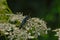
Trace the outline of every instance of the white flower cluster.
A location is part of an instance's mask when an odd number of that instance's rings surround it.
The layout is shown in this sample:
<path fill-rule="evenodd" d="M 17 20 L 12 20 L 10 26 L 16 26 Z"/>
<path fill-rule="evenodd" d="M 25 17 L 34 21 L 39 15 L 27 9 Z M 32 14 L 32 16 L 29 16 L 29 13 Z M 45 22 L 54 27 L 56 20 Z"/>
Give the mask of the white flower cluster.
<path fill-rule="evenodd" d="M 28 19 L 26 23 L 25 22 L 25 26 L 24 24 L 23 26 L 20 30 L 18 26 L 17 28 L 15 24 L 7 23 L 0 23 L 0 30 L 4 32 L 5 35 L 8 35 L 9 40 L 15 40 L 13 39 L 18 40 L 24 40 L 36 38 L 41 35 L 47 34 L 47 30 L 46 23 L 42 20 L 38 18 L 32 18 Z M 17 14 L 15 15 L 10 16 L 9 20 L 10 19 L 12 21 L 16 20 L 20 20 L 20 22 L 26 17 L 18 14 Z"/>
<path fill-rule="evenodd" d="M 10 14 L 10 16 L 9 20 L 12 21 L 18 20 L 18 21 L 22 22 L 22 20 L 26 17 L 21 15 L 23 14 Z"/>
<path fill-rule="evenodd" d="M 56 35 L 54 36 L 58 36 L 58 40 L 60 40 L 60 28 L 54 30 L 52 30 L 56 32 Z"/>
<path fill-rule="evenodd" d="M 22 27 L 26 27 L 24 28 L 30 33 L 27 33 L 31 36 L 28 38 L 34 37 L 32 38 L 37 38 L 39 36 L 37 35 L 42 35 L 47 34 L 47 29 L 46 24 L 42 19 L 36 18 L 32 18 L 28 20 L 27 20 L 26 24 Z M 32 34 L 34 35 L 31 35 Z"/>

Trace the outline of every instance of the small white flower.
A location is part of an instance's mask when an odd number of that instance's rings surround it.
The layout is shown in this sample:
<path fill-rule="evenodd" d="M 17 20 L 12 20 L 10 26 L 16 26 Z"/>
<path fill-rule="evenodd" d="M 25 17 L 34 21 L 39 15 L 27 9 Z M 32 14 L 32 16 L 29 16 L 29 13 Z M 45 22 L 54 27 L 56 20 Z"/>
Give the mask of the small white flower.
<path fill-rule="evenodd" d="M 6 32 L 5 31 L 5 35 L 8 35 L 10 33 Z"/>
<path fill-rule="evenodd" d="M 33 36 L 28 36 L 29 40 L 30 39 L 36 38 Z"/>

